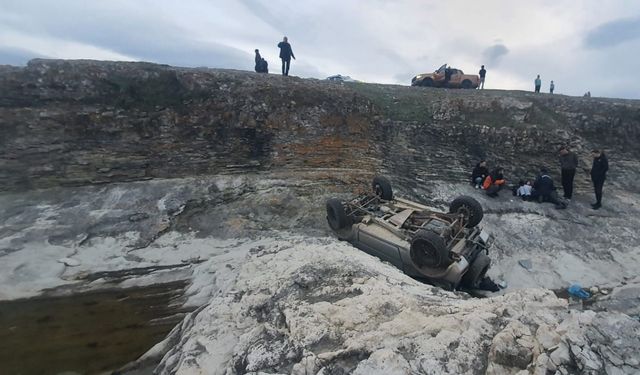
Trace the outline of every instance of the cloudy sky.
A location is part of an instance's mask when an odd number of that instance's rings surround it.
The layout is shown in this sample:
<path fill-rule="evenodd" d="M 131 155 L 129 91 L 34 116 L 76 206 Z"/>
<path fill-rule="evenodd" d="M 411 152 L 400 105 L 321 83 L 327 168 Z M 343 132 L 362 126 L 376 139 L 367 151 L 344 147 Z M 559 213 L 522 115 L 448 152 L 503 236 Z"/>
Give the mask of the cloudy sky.
<path fill-rule="evenodd" d="M 286 34 L 298 59 L 292 62 L 292 75 L 321 78 L 338 73 L 369 82 L 408 84 L 413 75 L 435 69 L 444 63 L 475 74 L 483 63 L 487 68 L 487 88 L 532 90 L 536 73 L 543 78 L 543 90 L 548 91 L 549 80 L 555 80 L 557 94 L 581 95 L 588 90 L 594 95 L 640 99 L 640 1 L 582 0 L 547 0 L 525 1 L 500 0 L 446 1 L 408 0 L 173 0 L 0 0 L 0 64 L 22 65 L 33 57 L 102 59 L 107 60 L 140 60 L 183 66 L 201 66 L 253 70 L 253 49 L 258 48 L 269 62 L 272 73 L 279 70 L 277 42 Z"/>

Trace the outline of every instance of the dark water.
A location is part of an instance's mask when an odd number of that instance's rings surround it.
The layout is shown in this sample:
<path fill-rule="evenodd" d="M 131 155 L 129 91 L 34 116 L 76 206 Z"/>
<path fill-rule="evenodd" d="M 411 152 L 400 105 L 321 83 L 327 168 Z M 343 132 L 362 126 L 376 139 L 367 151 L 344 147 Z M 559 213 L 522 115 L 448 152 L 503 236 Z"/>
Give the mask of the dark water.
<path fill-rule="evenodd" d="M 92 374 L 109 373 L 136 359 L 158 342 L 181 320 L 186 311 L 182 309 L 184 282 L 134 288 L 91 292 L 64 297 L 44 297 L 12 301 L 0 302 L 0 375 L 43 375 L 56 374 L 67 371 L 82 374 Z"/>

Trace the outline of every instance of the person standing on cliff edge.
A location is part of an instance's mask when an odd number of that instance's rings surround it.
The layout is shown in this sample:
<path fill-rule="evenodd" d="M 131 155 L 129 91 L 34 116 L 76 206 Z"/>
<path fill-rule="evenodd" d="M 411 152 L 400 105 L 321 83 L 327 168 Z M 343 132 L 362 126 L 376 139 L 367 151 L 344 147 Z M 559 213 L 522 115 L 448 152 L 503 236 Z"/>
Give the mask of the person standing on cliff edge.
<path fill-rule="evenodd" d="M 290 65 L 291 58 L 296 59 L 291 47 L 292 46 L 288 43 L 288 39 L 286 36 L 282 39 L 284 40 L 278 44 L 280 51 L 279 57 L 281 58 L 282 62 L 282 76 L 288 76 Z"/>
<path fill-rule="evenodd" d="M 261 72 L 261 62 L 262 58 L 260 54 L 258 49 L 255 49 L 255 71 L 257 72 Z"/>
<path fill-rule="evenodd" d="M 592 168 L 590 173 L 594 188 L 596 199 L 596 203 L 591 205 L 594 210 L 600 209 L 601 205 L 603 186 L 606 179 L 606 173 L 608 170 L 608 161 L 603 151 L 596 149 L 592 151 L 593 161 Z"/>
<path fill-rule="evenodd" d="M 539 76 L 538 74 L 534 82 L 535 86 L 535 92 L 538 93 L 540 92 L 541 82 L 540 74 Z"/>
<path fill-rule="evenodd" d="M 480 83 L 478 88 L 481 89 L 485 88 L 484 87 L 486 72 L 484 65 L 482 65 L 480 70 L 479 71 Z"/>

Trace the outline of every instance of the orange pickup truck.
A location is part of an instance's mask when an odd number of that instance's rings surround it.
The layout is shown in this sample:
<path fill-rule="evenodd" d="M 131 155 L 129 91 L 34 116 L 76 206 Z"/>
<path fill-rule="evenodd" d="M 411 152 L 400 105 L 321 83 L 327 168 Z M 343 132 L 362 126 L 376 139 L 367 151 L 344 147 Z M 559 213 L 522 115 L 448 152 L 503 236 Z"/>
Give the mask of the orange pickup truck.
<path fill-rule="evenodd" d="M 453 88 L 476 89 L 479 85 L 480 79 L 478 75 L 472 75 L 464 74 L 462 70 L 449 67 L 451 74 L 449 81 L 445 83 L 445 72 L 447 68 L 447 64 L 445 64 L 432 73 L 426 73 L 420 74 L 414 77 L 411 82 L 411 86 L 442 87 Z"/>

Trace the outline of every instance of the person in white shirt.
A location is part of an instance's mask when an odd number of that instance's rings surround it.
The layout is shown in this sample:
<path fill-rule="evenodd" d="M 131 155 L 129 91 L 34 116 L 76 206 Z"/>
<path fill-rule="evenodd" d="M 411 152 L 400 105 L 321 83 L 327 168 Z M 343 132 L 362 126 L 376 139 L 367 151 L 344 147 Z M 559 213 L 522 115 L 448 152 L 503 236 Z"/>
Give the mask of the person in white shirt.
<path fill-rule="evenodd" d="M 517 190 L 517 196 L 522 197 L 523 200 L 527 200 L 530 198 L 532 191 L 531 181 L 527 181 L 526 184 L 524 181 L 520 181 L 519 185 L 520 185 L 518 189 Z"/>

